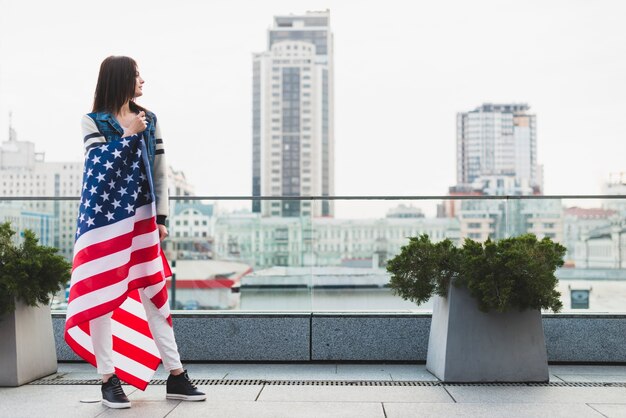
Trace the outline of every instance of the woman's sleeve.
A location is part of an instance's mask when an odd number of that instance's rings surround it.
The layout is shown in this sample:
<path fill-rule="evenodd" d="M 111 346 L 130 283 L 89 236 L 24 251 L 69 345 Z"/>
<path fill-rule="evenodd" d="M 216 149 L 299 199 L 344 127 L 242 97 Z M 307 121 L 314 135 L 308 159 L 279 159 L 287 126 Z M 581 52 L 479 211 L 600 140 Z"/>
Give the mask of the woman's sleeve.
<path fill-rule="evenodd" d="M 81 122 L 83 139 L 84 145 L 84 150 L 85 154 L 92 148 L 102 143 L 107 142 L 103 135 L 99 132 L 94 120 L 88 115 L 83 115 Z"/>
<path fill-rule="evenodd" d="M 159 124 L 157 120 L 155 130 L 155 135 L 156 143 L 154 161 L 154 179 L 153 179 L 155 190 L 156 199 L 157 221 L 158 224 L 165 224 L 166 217 L 169 215 L 169 201 L 167 164 L 166 163 L 164 146 Z"/>

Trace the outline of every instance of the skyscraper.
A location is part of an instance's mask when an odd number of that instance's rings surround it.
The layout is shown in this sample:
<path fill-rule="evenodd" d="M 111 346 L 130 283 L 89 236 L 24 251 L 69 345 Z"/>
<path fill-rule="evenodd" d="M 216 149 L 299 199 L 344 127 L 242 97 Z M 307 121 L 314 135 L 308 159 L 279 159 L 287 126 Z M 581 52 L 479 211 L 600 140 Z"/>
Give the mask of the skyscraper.
<path fill-rule="evenodd" d="M 529 108 L 528 104 L 496 104 L 486 103 L 472 111 L 457 114 L 457 186 L 468 185 L 483 177 L 513 177 L 518 187 L 531 188 L 536 193 L 541 191 L 541 167 L 537 165 L 536 140 L 536 116 L 528 113 Z"/>
<path fill-rule="evenodd" d="M 329 196 L 334 194 L 334 116 L 333 37 L 330 27 L 330 12 L 308 12 L 303 15 L 275 16 L 273 27 L 268 30 L 268 50 L 253 55 L 253 157 L 252 196 Z M 284 200 L 280 201 L 253 201 L 253 212 L 260 212 L 265 216 L 333 216 L 333 201 L 310 201 Z"/>

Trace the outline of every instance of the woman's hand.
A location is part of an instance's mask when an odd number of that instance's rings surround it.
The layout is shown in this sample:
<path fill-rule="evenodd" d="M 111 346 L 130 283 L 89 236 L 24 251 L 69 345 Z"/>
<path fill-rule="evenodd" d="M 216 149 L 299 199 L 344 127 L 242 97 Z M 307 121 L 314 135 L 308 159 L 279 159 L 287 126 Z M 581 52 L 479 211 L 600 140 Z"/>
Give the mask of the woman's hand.
<path fill-rule="evenodd" d="M 147 128 L 146 116 L 144 111 L 141 111 L 139 114 L 135 115 L 131 121 L 130 125 L 126 128 L 125 128 L 123 136 L 125 137 L 134 135 L 143 131 Z"/>
<path fill-rule="evenodd" d="M 159 235 L 160 241 L 163 241 L 168 235 L 168 231 L 165 225 L 159 224 L 158 225 Z"/>

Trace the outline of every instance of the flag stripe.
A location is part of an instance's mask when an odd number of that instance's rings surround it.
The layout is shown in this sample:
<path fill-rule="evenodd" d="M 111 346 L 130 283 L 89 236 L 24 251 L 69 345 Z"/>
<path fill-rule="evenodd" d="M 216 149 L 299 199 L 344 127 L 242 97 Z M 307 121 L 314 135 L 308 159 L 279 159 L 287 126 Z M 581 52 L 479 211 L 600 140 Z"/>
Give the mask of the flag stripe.
<path fill-rule="evenodd" d="M 114 332 L 113 341 L 113 349 L 133 359 L 141 359 L 142 363 L 147 366 L 153 364 L 158 366 L 160 359 L 160 355 L 157 349 L 153 352 L 144 350 L 144 347 L 141 347 L 136 344 L 129 343 L 125 340 L 118 337 Z M 146 339 L 152 344 L 151 350 L 156 348 L 152 339 Z"/>
<path fill-rule="evenodd" d="M 142 258 L 136 258 L 141 254 L 147 252 L 151 253 L 153 258 L 159 256 L 159 242 L 157 234 L 146 234 L 136 237 L 132 240 L 133 246 L 127 248 L 117 252 L 83 264 L 75 269 L 71 275 L 74 279 L 74 283 L 78 284 L 83 280 L 94 277 L 94 275 L 101 274 L 123 276 L 126 274 L 127 269 L 116 272 L 111 272 L 129 265 L 131 265 Z"/>
<path fill-rule="evenodd" d="M 90 292 L 108 287 L 117 283 L 133 279 L 134 278 L 131 274 L 131 269 L 138 270 L 140 266 L 144 266 L 147 274 L 152 273 L 154 268 L 160 269 L 159 247 L 158 243 L 149 247 L 145 247 L 133 252 L 126 257 L 126 262 L 118 266 L 114 263 L 111 263 L 106 271 L 94 271 L 92 275 L 84 278 L 79 277 L 69 292 L 74 292 L 73 297 L 80 298 L 76 295 L 84 295 Z M 135 277 L 141 277 L 143 272 L 135 272 Z"/>
<path fill-rule="evenodd" d="M 122 327 L 127 323 L 132 323 L 133 321 L 137 321 L 137 325 L 133 329 L 129 329 L 129 331 L 137 332 L 149 339 L 152 339 L 152 335 L 149 326 L 148 322 L 143 318 L 145 320 L 141 320 L 142 318 L 136 316 L 126 310 L 121 306 L 120 309 L 116 309 L 112 318 L 112 321 Z"/>
<path fill-rule="evenodd" d="M 84 248 L 74 256 L 73 265 L 73 269 L 75 269 L 83 264 L 98 258 L 106 256 L 123 250 L 131 247 L 134 243 L 135 238 L 144 234 L 154 233 L 158 236 L 156 229 L 156 225 L 151 218 L 134 223 L 134 228 L 130 233 L 122 234 L 119 237 L 110 239 Z"/>
<path fill-rule="evenodd" d="M 88 321 L 105 314 L 111 312 L 122 304 L 126 298 L 126 291 L 123 290 L 124 286 L 130 289 L 141 288 L 153 283 L 157 280 L 161 279 L 163 273 L 157 272 L 150 276 L 141 277 L 127 284 L 124 282 L 111 286 L 112 289 L 99 289 L 98 294 L 98 299 L 94 301 L 95 297 L 82 296 L 75 300 L 76 303 L 70 312 L 70 306 L 68 303 L 67 321 L 72 326 L 76 326 L 79 322 Z M 92 305 L 104 299 L 101 298 L 105 298 L 106 302 L 96 305 Z"/>
<path fill-rule="evenodd" d="M 115 228 L 100 227 L 86 232 L 77 239 L 74 246 L 74 254 L 77 254 L 82 249 L 94 244 L 114 238 L 120 234 L 128 233 L 132 231 L 136 222 L 155 217 L 156 208 L 153 203 L 151 204 L 143 205 L 135 210 L 135 215 L 129 218 L 121 220 L 113 224 Z"/>
<path fill-rule="evenodd" d="M 116 367 L 115 371 L 118 377 L 123 381 L 131 385 L 132 385 L 141 390 L 145 390 L 148 385 L 149 381 L 145 381 L 136 377 L 133 374 L 129 373 L 122 369 Z"/>
<path fill-rule="evenodd" d="M 138 361 L 129 357 L 124 354 L 114 350 L 113 353 L 113 361 L 116 368 L 122 369 L 132 374 L 143 381 L 149 381 L 154 373 L 154 370 L 150 368 Z"/>

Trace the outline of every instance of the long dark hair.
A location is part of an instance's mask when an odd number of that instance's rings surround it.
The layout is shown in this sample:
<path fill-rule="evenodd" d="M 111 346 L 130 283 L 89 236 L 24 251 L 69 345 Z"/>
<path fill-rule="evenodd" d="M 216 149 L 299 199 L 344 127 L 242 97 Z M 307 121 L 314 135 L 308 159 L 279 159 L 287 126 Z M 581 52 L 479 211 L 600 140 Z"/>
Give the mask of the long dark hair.
<path fill-rule="evenodd" d="M 124 56 L 109 56 L 101 64 L 96 88 L 94 96 L 93 108 L 92 112 L 108 112 L 114 114 L 118 113 L 124 104 L 130 100 L 129 106 L 131 111 L 136 113 L 147 110 L 134 102 L 137 72 L 137 64 L 132 58 Z"/>

